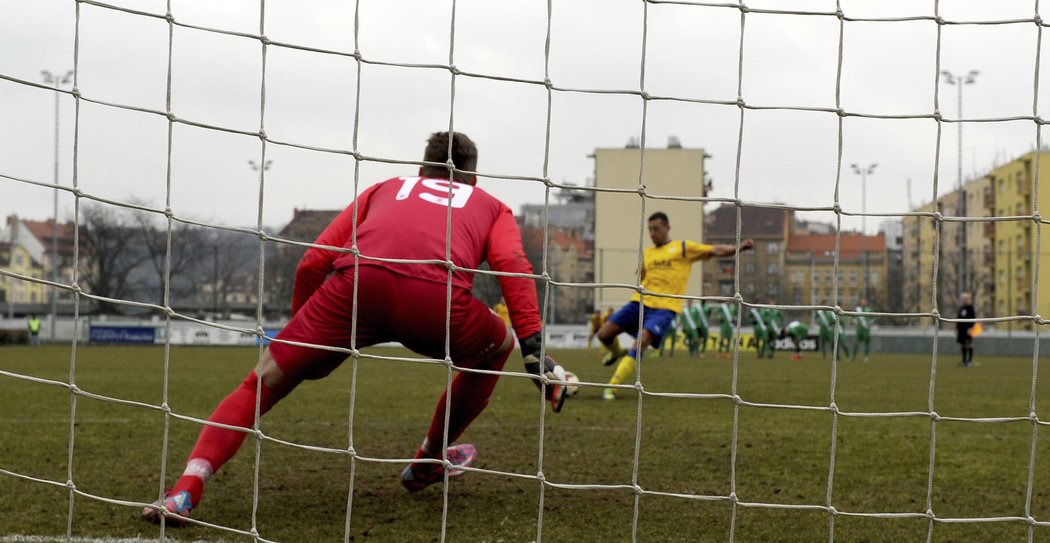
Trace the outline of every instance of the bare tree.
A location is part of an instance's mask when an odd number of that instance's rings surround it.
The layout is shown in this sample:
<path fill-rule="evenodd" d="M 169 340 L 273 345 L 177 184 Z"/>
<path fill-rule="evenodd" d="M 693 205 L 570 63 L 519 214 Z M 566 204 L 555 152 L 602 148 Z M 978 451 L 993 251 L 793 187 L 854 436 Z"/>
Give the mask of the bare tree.
<path fill-rule="evenodd" d="M 229 318 L 231 312 L 230 299 L 232 294 L 239 292 L 248 292 L 257 290 L 260 244 L 257 236 L 221 230 L 215 230 L 210 232 L 204 242 L 204 246 L 210 249 L 211 264 L 200 268 L 210 270 L 211 288 L 208 290 L 212 293 L 211 308 L 212 312 Z"/>
<path fill-rule="evenodd" d="M 80 215 L 80 238 L 90 261 L 84 272 L 83 279 L 91 293 L 103 297 L 117 299 L 128 299 L 137 287 L 132 280 L 132 271 L 149 257 L 141 248 L 134 221 L 129 221 L 126 213 L 111 206 L 100 204 L 87 204 L 82 207 Z M 100 302 L 98 310 L 102 314 L 119 312 L 119 306 L 110 302 Z"/>
<path fill-rule="evenodd" d="M 154 301 L 160 305 L 170 304 L 194 295 L 197 285 L 192 273 L 199 267 L 204 255 L 203 246 L 204 236 L 201 228 L 174 220 L 168 221 L 153 213 L 139 211 L 132 214 L 137 230 L 137 235 L 147 256 L 147 261 L 156 280 L 150 282 L 150 290 L 156 294 Z M 170 252 L 169 249 L 169 229 L 170 231 Z M 165 301 L 165 291 L 169 293 Z"/>

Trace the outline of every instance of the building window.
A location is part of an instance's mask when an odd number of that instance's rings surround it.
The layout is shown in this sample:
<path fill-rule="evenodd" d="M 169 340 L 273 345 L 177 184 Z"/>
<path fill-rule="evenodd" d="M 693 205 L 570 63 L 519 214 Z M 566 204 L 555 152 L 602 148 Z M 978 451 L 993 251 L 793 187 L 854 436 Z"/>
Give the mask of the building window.
<path fill-rule="evenodd" d="M 857 281 L 857 274 L 856 270 L 851 270 L 849 274 L 849 281 L 851 285 L 856 285 Z"/>
<path fill-rule="evenodd" d="M 744 266 L 743 270 L 744 274 L 749 275 L 754 275 L 755 269 L 754 264 L 752 263 L 745 263 Z"/>
<path fill-rule="evenodd" d="M 720 260 L 719 262 L 720 274 L 733 274 L 735 267 L 735 260 Z"/>
<path fill-rule="evenodd" d="M 734 293 L 734 285 L 733 281 L 719 281 L 719 291 L 722 296 L 732 296 Z"/>
<path fill-rule="evenodd" d="M 998 180 L 998 191 L 1001 193 L 1005 192 L 1005 179 L 1001 178 L 999 179 Z"/>
<path fill-rule="evenodd" d="M 819 272 L 813 270 L 812 275 L 812 285 L 816 286 L 819 282 Z"/>
<path fill-rule="evenodd" d="M 774 255 L 779 254 L 780 250 L 780 242 L 773 241 L 767 244 L 767 254 Z"/>
<path fill-rule="evenodd" d="M 753 296 L 755 292 L 755 287 L 753 283 L 748 283 L 744 285 L 743 291 L 744 294 L 751 295 Z"/>
<path fill-rule="evenodd" d="M 875 270 L 877 271 L 871 271 L 869 275 L 869 280 L 871 284 L 875 284 L 876 285 L 879 283 L 880 279 L 880 275 L 879 271 Z"/>
<path fill-rule="evenodd" d="M 767 267 L 767 274 L 771 275 L 775 275 L 779 273 L 779 267 L 778 265 L 774 263 L 770 263 Z"/>
<path fill-rule="evenodd" d="M 779 294 L 779 289 L 777 284 L 775 283 L 769 283 L 767 286 L 767 294 L 770 296 L 775 296 Z"/>

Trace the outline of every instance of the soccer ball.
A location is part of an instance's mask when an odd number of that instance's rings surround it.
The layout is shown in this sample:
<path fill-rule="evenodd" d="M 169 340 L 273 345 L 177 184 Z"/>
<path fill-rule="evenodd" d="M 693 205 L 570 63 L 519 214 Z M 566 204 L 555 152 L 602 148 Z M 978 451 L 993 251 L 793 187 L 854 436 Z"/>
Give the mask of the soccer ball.
<path fill-rule="evenodd" d="M 567 397 L 573 397 L 578 393 L 579 389 L 577 385 L 580 381 L 577 375 L 570 371 L 566 370 L 565 375 L 565 381 L 571 384 L 566 386 L 566 393 L 565 391 Z"/>

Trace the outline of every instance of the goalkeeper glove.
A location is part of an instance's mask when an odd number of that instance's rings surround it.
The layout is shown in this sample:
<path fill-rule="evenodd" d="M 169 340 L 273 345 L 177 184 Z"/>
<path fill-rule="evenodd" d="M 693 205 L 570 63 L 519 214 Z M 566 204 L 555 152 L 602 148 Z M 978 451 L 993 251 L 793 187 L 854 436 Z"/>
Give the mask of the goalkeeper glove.
<path fill-rule="evenodd" d="M 541 363 L 540 356 L 542 349 L 541 333 L 538 332 L 528 337 L 519 339 L 525 368 L 528 373 L 538 376 L 542 375 L 552 380 L 566 381 L 566 372 L 550 355 L 545 355 Z M 566 396 L 566 388 L 564 384 L 556 383 L 550 383 L 546 385 L 545 394 L 546 399 L 550 401 L 554 412 L 561 412 Z M 544 388 L 540 380 L 533 380 L 534 384 L 539 388 Z"/>

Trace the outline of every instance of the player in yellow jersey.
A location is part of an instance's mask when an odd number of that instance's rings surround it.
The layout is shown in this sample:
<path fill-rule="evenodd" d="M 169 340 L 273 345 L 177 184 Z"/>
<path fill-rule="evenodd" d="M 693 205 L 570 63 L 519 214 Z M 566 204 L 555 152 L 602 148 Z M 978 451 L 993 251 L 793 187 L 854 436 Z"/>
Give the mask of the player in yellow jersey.
<path fill-rule="evenodd" d="M 600 329 L 597 336 L 609 351 L 602 363 L 608 366 L 619 360 L 619 364 L 608 384 L 622 384 L 634 373 L 639 357 L 650 346 L 659 346 L 676 316 L 682 309 L 682 299 L 660 295 L 684 295 L 693 263 L 707 258 L 730 256 L 753 247 L 753 241 L 749 239 L 742 242 L 739 247 L 725 244 L 708 245 L 686 240 L 671 240 L 670 227 L 668 216 L 662 212 L 655 212 L 648 219 L 648 229 L 653 245 L 644 251 L 641 273 L 642 285 L 647 292 L 643 300 L 639 293 L 635 293 L 630 301 L 618 310 Z M 637 338 L 636 346 L 625 352 L 619 343 L 618 336 L 625 331 Z M 603 399 L 615 399 L 614 389 L 606 388 L 603 392 Z"/>

